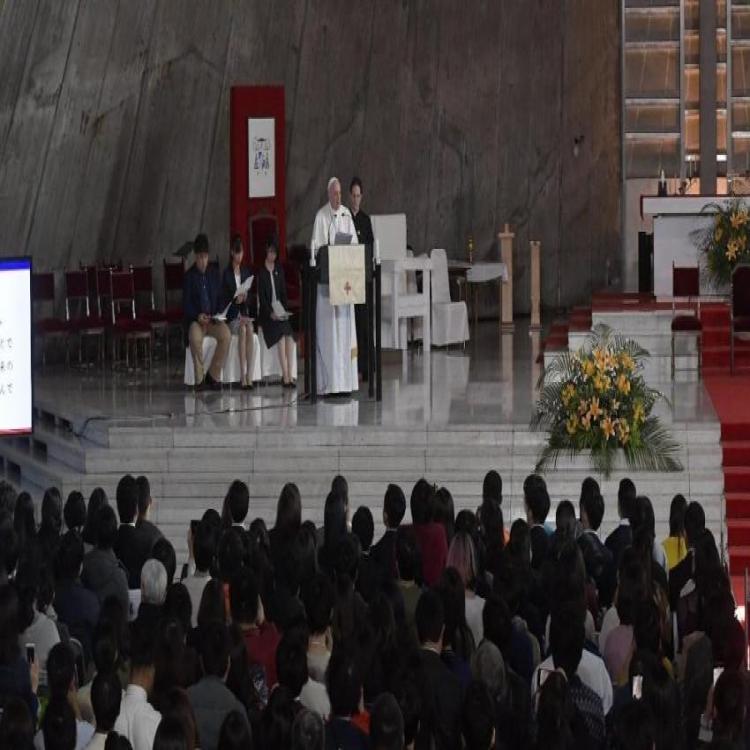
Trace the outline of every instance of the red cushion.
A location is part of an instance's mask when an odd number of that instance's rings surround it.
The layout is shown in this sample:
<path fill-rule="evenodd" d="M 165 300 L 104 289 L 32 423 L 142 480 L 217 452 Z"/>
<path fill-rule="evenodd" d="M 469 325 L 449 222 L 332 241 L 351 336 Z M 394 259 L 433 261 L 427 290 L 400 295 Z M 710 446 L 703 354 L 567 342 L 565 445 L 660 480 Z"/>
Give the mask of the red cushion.
<path fill-rule="evenodd" d="M 139 318 L 152 324 L 161 323 L 167 323 L 168 321 L 166 314 L 160 311 L 156 310 L 147 310 L 139 314 Z"/>
<path fill-rule="evenodd" d="M 37 332 L 43 335 L 45 334 L 62 333 L 67 332 L 70 327 L 67 321 L 51 318 L 38 321 L 35 324 Z"/>
<path fill-rule="evenodd" d="M 127 333 L 150 333 L 150 323 L 141 319 L 134 319 L 125 317 L 123 318 L 119 318 L 112 327 L 116 332 Z"/>
<path fill-rule="evenodd" d="M 702 331 L 702 326 L 701 321 L 696 316 L 688 315 L 683 316 L 678 316 L 673 319 L 671 327 L 672 331 Z"/>
<path fill-rule="evenodd" d="M 173 308 L 165 311 L 164 315 L 166 319 L 170 324 L 174 323 L 175 324 L 182 323 L 184 319 L 184 311 L 180 308 Z"/>
<path fill-rule="evenodd" d="M 750 316 L 738 316 L 733 318 L 733 328 L 734 332 L 750 332 Z"/>

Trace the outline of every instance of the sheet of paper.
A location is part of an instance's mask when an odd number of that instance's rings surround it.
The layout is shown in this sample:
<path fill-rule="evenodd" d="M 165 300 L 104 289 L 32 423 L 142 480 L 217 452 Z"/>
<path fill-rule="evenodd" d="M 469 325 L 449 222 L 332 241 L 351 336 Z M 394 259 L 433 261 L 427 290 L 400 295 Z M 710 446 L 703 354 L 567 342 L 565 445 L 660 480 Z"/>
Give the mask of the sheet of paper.
<path fill-rule="evenodd" d="M 277 318 L 281 320 L 285 320 L 289 317 L 289 313 L 285 310 L 283 306 L 277 299 L 272 302 L 272 309 Z"/>
<path fill-rule="evenodd" d="M 336 232 L 334 244 L 337 245 L 347 245 L 351 244 L 352 235 L 347 233 L 340 232 Z"/>
<path fill-rule="evenodd" d="M 246 294 L 251 287 L 252 283 L 254 279 L 254 276 L 250 276 L 247 280 L 240 285 L 237 289 L 234 296 L 235 298 L 241 294 Z"/>

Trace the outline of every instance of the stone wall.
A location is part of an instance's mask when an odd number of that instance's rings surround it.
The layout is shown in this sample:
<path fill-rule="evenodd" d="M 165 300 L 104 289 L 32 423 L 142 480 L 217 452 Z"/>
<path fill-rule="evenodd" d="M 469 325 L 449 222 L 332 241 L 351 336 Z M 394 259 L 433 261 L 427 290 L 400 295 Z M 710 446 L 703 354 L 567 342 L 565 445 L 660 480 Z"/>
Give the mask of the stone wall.
<path fill-rule="evenodd" d="M 159 260 L 202 228 L 219 248 L 227 243 L 229 210 L 228 89 L 235 84 L 285 84 L 287 117 L 287 201 L 289 241 L 308 242 L 315 209 L 323 202 L 326 179 L 336 173 L 346 183 L 354 172 L 364 179 L 368 212 L 407 212 L 410 243 L 419 251 L 444 246 L 452 256 L 463 257 L 469 233 L 475 237 L 478 257 L 495 257 L 494 236 L 505 220 L 517 227 L 515 304 L 528 308 L 528 238 L 542 240 L 544 302 L 551 306 L 579 301 L 604 282 L 606 260 L 620 263 L 620 137 L 619 4 L 613 0 L 47 0 L 5 0 L 0 7 L 0 254 L 32 253 L 37 267 L 58 269 L 91 259 Z M 584 135 L 577 158 L 573 154 L 573 140 Z"/>

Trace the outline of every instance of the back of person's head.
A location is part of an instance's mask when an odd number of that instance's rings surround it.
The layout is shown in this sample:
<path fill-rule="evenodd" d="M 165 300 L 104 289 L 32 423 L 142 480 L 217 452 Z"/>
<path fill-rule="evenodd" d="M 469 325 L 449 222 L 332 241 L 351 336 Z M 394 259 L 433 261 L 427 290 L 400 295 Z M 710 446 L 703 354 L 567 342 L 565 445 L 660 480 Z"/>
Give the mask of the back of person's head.
<path fill-rule="evenodd" d="M 101 507 L 109 504 L 106 493 L 103 488 L 97 487 L 91 493 L 88 503 L 86 520 L 82 534 L 84 541 L 88 544 L 92 545 L 96 544 L 96 528 L 98 521 L 98 512 Z"/>
<path fill-rule="evenodd" d="M 245 716 L 237 710 L 231 710 L 225 717 L 220 728 L 217 750 L 253 750 L 254 746 L 249 722 Z"/>
<path fill-rule="evenodd" d="M 680 698 L 678 686 L 665 667 L 660 657 L 648 651 L 636 650 L 632 657 L 629 670 L 631 677 L 640 675 L 642 679 L 642 699 L 649 707 L 657 721 L 655 725 L 656 747 L 682 747 L 681 738 L 681 717 Z"/>
<path fill-rule="evenodd" d="M 150 483 L 147 477 L 143 475 L 137 477 L 136 482 L 138 494 L 137 506 L 137 510 L 139 517 L 145 517 L 148 511 L 152 501 L 151 494 Z"/>
<path fill-rule="evenodd" d="M 344 501 L 346 507 L 348 508 L 349 502 L 349 489 L 348 482 L 343 475 L 336 475 L 331 482 L 331 492 L 335 493 L 340 495 Z"/>
<path fill-rule="evenodd" d="M 330 550 L 335 550 L 336 547 L 347 533 L 347 512 L 346 501 L 341 494 L 332 490 L 326 497 L 324 508 L 324 547 Z"/>
<path fill-rule="evenodd" d="M 446 535 L 449 540 L 452 538 L 456 524 L 456 517 L 454 503 L 452 495 L 446 487 L 441 487 L 433 494 L 433 520 L 443 525 L 446 531 Z"/>
<path fill-rule="evenodd" d="M 11 584 L 0 585 L 0 664 L 7 665 L 15 659 L 19 652 L 18 638 L 19 634 L 19 600 L 16 587 Z"/>
<path fill-rule="evenodd" d="M 417 481 L 412 490 L 410 500 L 410 507 L 412 518 L 412 522 L 416 525 L 429 523 L 433 518 L 434 486 L 422 478 Z"/>
<path fill-rule="evenodd" d="M 108 595 L 101 604 L 99 619 L 94 634 L 94 644 L 96 648 L 97 634 L 104 631 L 106 626 L 107 637 L 114 639 L 115 657 L 123 660 L 127 660 L 130 648 L 130 639 L 131 631 L 128 620 L 128 612 L 119 598 L 113 595 Z M 112 648 L 111 644 L 106 648 Z M 106 654 L 102 658 L 107 659 Z"/>
<path fill-rule="evenodd" d="M 537 696 L 537 748 L 563 748 L 573 750 L 575 746 L 572 725 L 575 715 L 575 709 L 570 694 L 566 678 L 557 671 L 549 673 L 539 690 Z"/>
<path fill-rule="evenodd" d="M 601 524 L 604 514 L 604 501 L 597 482 L 591 478 L 587 478 L 583 483 L 579 502 L 581 517 L 585 516 L 589 529 L 598 530 Z"/>
<path fill-rule="evenodd" d="M 358 537 L 362 551 L 369 551 L 374 537 L 374 521 L 372 513 L 368 506 L 359 506 L 352 517 L 352 533 Z"/>
<path fill-rule="evenodd" d="M 633 528 L 634 545 L 637 545 L 637 537 L 642 537 L 644 542 L 655 537 L 655 519 L 652 502 L 646 495 L 640 495 L 636 497 L 633 513 L 631 517 L 631 524 Z"/>
<path fill-rule="evenodd" d="M 136 518 L 138 507 L 138 486 L 136 480 L 132 475 L 129 474 L 122 477 L 118 483 L 116 490 L 116 502 L 120 523 L 125 524 L 134 522 Z"/>
<path fill-rule="evenodd" d="M 470 665 L 472 677 L 486 686 L 493 697 L 501 700 L 505 698 L 508 685 L 508 678 L 502 653 L 494 643 L 485 638 L 471 657 Z"/>
<path fill-rule="evenodd" d="M 199 523 L 193 541 L 193 553 L 197 571 L 204 573 L 209 571 L 215 559 L 218 539 L 217 529 L 208 521 L 203 518 Z"/>
<path fill-rule="evenodd" d="M 503 499 L 502 495 L 503 487 L 502 479 L 499 473 L 494 470 L 489 470 L 485 476 L 483 481 L 482 496 L 483 502 L 492 502 L 501 505 Z"/>
<path fill-rule="evenodd" d="M 240 573 L 233 578 L 230 587 L 230 607 L 233 621 L 246 625 L 255 624 L 258 618 L 260 607 L 260 588 L 257 578 L 249 568 L 243 568 Z"/>
<path fill-rule="evenodd" d="M 331 705 L 331 716 L 348 717 L 358 712 L 362 690 L 362 677 L 357 663 L 350 649 L 342 646 L 333 650 L 326 673 L 326 684 Z"/>
<path fill-rule="evenodd" d="M 154 544 L 151 551 L 151 558 L 160 561 L 163 565 L 167 574 L 167 580 L 168 584 L 172 584 L 176 570 L 176 554 L 173 546 L 169 540 L 164 537 L 160 537 Z"/>
<path fill-rule="evenodd" d="M 199 647 L 201 663 L 205 674 L 223 679 L 229 666 L 229 641 L 227 629 L 223 623 L 212 622 L 200 629 L 200 640 Z"/>
<path fill-rule="evenodd" d="M 502 509 L 499 503 L 491 501 L 483 501 L 478 511 L 478 516 L 482 537 L 487 550 L 501 550 L 504 546 L 504 519 Z"/>
<path fill-rule="evenodd" d="M 576 518 L 575 509 L 573 505 L 570 501 L 565 499 L 559 502 L 555 512 L 556 526 L 556 530 L 558 539 L 574 539 L 576 530 Z"/>
<path fill-rule="evenodd" d="M 530 565 L 531 560 L 531 551 L 530 528 L 526 520 L 522 519 L 517 519 L 512 523 L 509 535 L 508 552 L 515 562 L 524 566 Z"/>
<path fill-rule="evenodd" d="M 335 599 L 335 591 L 329 579 L 323 573 L 318 573 L 303 587 L 302 597 L 307 619 L 307 624 L 311 633 L 316 634 L 323 633 L 330 625 Z"/>
<path fill-rule="evenodd" d="M 118 635 L 115 624 L 109 620 L 100 618 L 94 630 L 92 641 L 92 649 L 94 662 L 97 673 L 106 673 L 113 672 L 118 664 L 119 655 L 119 648 Z"/>
<path fill-rule="evenodd" d="M 282 489 L 277 504 L 277 508 L 276 519 L 274 528 L 283 533 L 289 535 L 296 533 L 301 524 L 301 497 L 299 489 L 297 485 L 293 483 L 286 483 Z"/>
<path fill-rule="evenodd" d="M 696 501 L 692 501 L 687 506 L 685 511 L 684 522 L 685 532 L 689 546 L 693 546 L 705 529 L 706 525 L 705 513 L 701 504 Z"/>
<path fill-rule="evenodd" d="M 53 534 L 59 534 L 62 527 L 63 517 L 62 513 L 63 509 L 61 495 L 59 489 L 55 487 L 50 487 L 45 492 L 43 496 L 41 512 L 41 527 L 45 532 Z"/>
<path fill-rule="evenodd" d="M 294 720 L 291 731 L 291 750 L 323 750 L 325 743 L 325 727 L 322 719 L 319 714 L 302 708 L 297 714 Z"/>
<path fill-rule="evenodd" d="M 642 700 L 630 700 L 614 713 L 613 744 L 613 750 L 654 750 L 656 741 L 655 722 L 653 714 L 647 703 Z"/>
<path fill-rule="evenodd" d="M 405 514 L 406 504 L 405 496 L 401 487 L 395 484 L 388 484 L 384 498 L 384 510 L 387 526 L 390 528 L 397 528 L 400 524 Z"/>
<path fill-rule="evenodd" d="M 661 653 L 661 639 L 660 635 L 661 629 L 660 615 L 658 607 L 652 598 L 648 597 L 641 600 L 636 606 L 633 627 L 633 632 L 636 648 L 640 651 L 647 651 L 658 657 Z"/>
<path fill-rule="evenodd" d="M 83 495 L 78 491 L 71 491 L 68 496 L 63 510 L 65 525 L 68 530 L 77 530 L 80 532 L 85 524 L 86 516 L 86 504 Z"/>
<path fill-rule="evenodd" d="M 224 501 L 225 517 L 225 525 L 238 524 L 242 524 L 245 520 L 247 516 L 249 507 L 249 490 L 247 485 L 243 482 L 239 480 L 234 480 L 230 486 Z"/>
<path fill-rule="evenodd" d="M 34 723 L 27 702 L 18 697 L 10 697 L 5 701 L 3 710 L 0 716 L 0 747 L 15 750 L 34 750 Z"/>
<path fill-rule="evenodd" d="M 420 643 L 439 643 L 443 635 L 445 623 L 445 614 L 443 600 L 438 592 L 431 589 L 422 591 L 418 601 L 415 614 L 415 622 Z"/>
<path fill-rule="evenodd" d="M 97 513 L 95 524 L 95 537 L 97 547 L 104 550 L 108 550 L 113 548 L 117 537 L 118 525 L 117 518 L 114 509 L 108 505 L 103 505 Z"/>
<path fill-rule="evenodd" d="M 635 621 L 636 610 L 640 602 L 648 597 L 648 590 L 647 577 L 637 553 L 631 546 L 623 551 L 618 570 L 618 584 L 616 598 L 616 608 L 621 625 L 633 625 Z"/>
<path fill-rule="evenodd" d="M 524 501 L 533 522 L 539 524 L 544 524 L 550 509 L 550 500 L 545 481 L 542 477 L 536 474 L 533 474 L 526 477 L 523 484 Z"/>
<path fill-rule="evenodd" d="M 404 746 L 404 723 L 402 713 L 394 696 L 389 691 L 380 695 L 373 704 L 370 715 L 370 738 L 373 750 L 401 750 Z"/>
<path fill-rule="evenodd" d="M 133 750 L 133 748 L 127 737 L 121 735 L 114 731 L 110 731 L 107 736 L 105 741 L 104 750 Z"/>
<path fill-rule="evenodd" d="M 550 628 L 550 649 L 555 667 L 563 670 L 569 679 L 576 673 L 581 659 L 585 638 L 584 614 L 576 604 L 569 603 L 561 606 L 552 614 Z"/>
<path fill-rule="evenodd" d="M 42 730 L 45 750 L 75 750 L 77 735 L 76 719 L 72 708 L 66 697 L 59 697 L 55 696 L 50 701 L 46 709 L 42 723 Z"/>
<path fill-rule="evenodd" d="M 202 627 L 210 622 L 218 622 L 225 623 L 226 619 L 226 610 L 223 586 L 220 580 L 214 579 L 210 579 L 204 587 L 200 602 L 196 620 L 199 627 Z"/>
<path fill-rule="evenodd" d="M 184 688 L 174 686 L 160 697 L 160 708 L 163 718 L 170 718 L 178 720 L 182 726 L 188 749 L 193 750 L 198 746 L 198 728 L 194 710 L 187 692 Z"/>
<path fill-rule="evenodd" d="M 474 588 L 477 577 L 479 571 L 478 566 L 477 551 L 471 536 L 466 532 L 461 531 L 456 533 L 450 544 L 446 561 L 446 566 L 455 569 L 458 573 L 465 588 Z"/>
<path fill-rule="evenodd" d="M 176 619 L 180 624 L 184 633 L 188 633 L 191 628 L 192 614 L 192 601 L 189 593 L 185 585 L 182 582 L 169 584 L 164 604 L 164 617 Z"/>
<path fill-rule="evenodd" d="M 263 713 L 261 726 L 262 740 L 261 746 L 265 749 L 272 750 L 283 750 L 290 747 L 292 726 L 299 705 L 292 697 L 287 689 L 282 686 L 277 686 L 271 693 L 266 707 Z"/>
<path fill-rule="evenodd" d="M 143 565 L 140 578 L 141 582 L 141 599 L 142 603 L 158 605 L 163 605 L 165 600 L 168 582 L 167 572 L 162 562 L 153 558 L 146 561 Z"/>
<path fill-rule="evenodd" d="M 358 537 L 352 533 L 346 533 L 340 540 L 337 548 L 334 552 L 334 572 L 337 582 L 345 587 L 348 582 L 353 582 L 356 578 L 361 552 L 361 546 Z"/>
<path fill-rule="evenodd" d="M 286 687 L 294 699 L 299 696 L 308 678 L 307 663 L 307 642 L 306 633 L 300 631 L 288 630 L 283 636 L 276 649 L 276 661 L 278 680 L 280 684 Z"/>
<path fill-rule="evenodd" d="M 68 531 L 62 537 L 56 555 L 56 570 L 58 578 L 62 580 L 73 580 L 77 578 L 80 573 L 84 555 L 84 547 L 82 539 L 80 535 L 73 531 Z"/>
<path fill-rule="evenodd" d="M 415 540 L 413 534 L 410 529 L 400 528 L 397 533 L 396 550 L 396 558 L 399 578 L 404 581 L 413 581 L 421 577 L 421 561 L 419 551 Z"/>
<path fill-rule="evenodd" d="M 153 743 L 152 750 L 195 750 L 190 746 L 185 726 L 177 716 L 164 715 L 160 721 L 156 731 Z"/>
<path fill-rule="evenodd" d="M 119 715 L 122 695 L 122 687 L 119 679 L 114 671 L 107 672 L 97 672 L 91 686 L 91 702 L 96 722 L 96 728 L 99 733 L 107 732 L 113 729 L 115 721 Z"/>
<path fill-rule="evenodd" d="M 634 510 L 635 500 L 637 495 L 635 486 L 631 479 L 627 478 L 623 478 L 619 483 L 618 492 L 618 513 L 620 518 L 630 520 Z"/>
<path fill-rule="evenodd" d="M 495 708 L 493 699 L 486 684 L 474 679 L 469 685 L 465 693 L 461 721 L 462 734 L 466 750 L 490 750 L 494 745 L 495 726 L 494 717 Z"/>
<path fill-rule="evenodd" d="M 673 498 L 670 505 L 669 526 L 670 531 L 669 534 L 672 537 L 679 537 L 685 535 L 685 516 L 687 508 L 687 501 L 682 494 L 676 494 Z"/>
<path fill-rule="evenodd" d="M 725 669 L 719 677 L 716 683 L 713 696 L 714 718 L 714 738 L 726 741 L 737 742 L 742 738 L 745 718 L 745 688 L 742 674 L 738 671 Z"/>
<path fill-rule="evenodd" d="M 70 647 L 61 642 L 56 644 L 50 649 L 47 660 L 47 678 L 50 697 L 59 697 L 64 698 L 72 688 L 75 675 L 75 657 Z"/>
<path fill-rule="evenodd" d="M 218 543 L 216 555 L 219 575 L 224 582 L 229 582 L 242 568 L 245 559 L 246 551 L 241 532 L 235 528 L 228 528 L 222 533 Z"/>
<path fill-rule="evenodd" d="M 13 518 L 13 526 L 23 547 L 28 539 L 33 539 L 36 535 L 36 526 L 33 500 L 31 496 L 28 492 L 23 492 L 18 495 L 15 506 Z"/>
<path fill-rule="evenodd" d="M 509 647 L 513 629 L 511 613 L 503 597 L 496 593 L 492 593 L 486 598 L 482 613 L 484 638 L 494 643 L 497 648 L 504 651 Z"/>

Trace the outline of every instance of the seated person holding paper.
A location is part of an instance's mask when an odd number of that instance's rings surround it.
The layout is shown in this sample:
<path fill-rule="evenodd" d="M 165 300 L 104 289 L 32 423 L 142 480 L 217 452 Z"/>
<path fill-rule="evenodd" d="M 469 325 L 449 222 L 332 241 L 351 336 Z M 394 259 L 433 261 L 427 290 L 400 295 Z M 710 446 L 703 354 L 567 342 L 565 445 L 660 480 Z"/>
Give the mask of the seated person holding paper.
<path fill-rule="evenodd" d="M 232 239 L 230 251 L 230 261 L 222 276 L 222 306 L 225 311 L 227 323 L 232 334 L 238 335 L 241 389 L 249 390 L 253 389 L 252 369 L 253 351 L 253 326 L 251 310 L 255 307 L 249 303 L 250 295 L 248 281 L 252 283 L 253 278 L 249 268 L 242 266 L 243 248 L 241 237 L 236 234 Z"/>
<path fill-rule="evenodd" d="M 219 312 L 220 282 L 217 270 L 209 268 L 209 243 L 205 234 L 199 234 L 194 241 L 195 260 L 193 266 L 185 273 L 183 291 L 183 308 L 185 325 L 194 366 L 196 389 L 201 391 L 205 386 L 218 391 L 221 387 L 221 372 L 226 360 L 231 340 L 231 333 L 225 322 L 215 319 Z M 217 345 L 208 373 L 204 374 L 203 351 L 203 340 L 206 335 L 216 339 Z"/>
<path fill-rule="evenodd" d="M 258 278 L 258 299 L 259 305 L 258 324 L 261 328 L 266 347 L 270 349 L 278 343 L 277 351 L 282 372 L 282 382 L 284 387 L 291 388 L 297 387 L 291 376 L 292 360 L 294 353 L 294 342 L 292 329 L 286 312 L 288 301 L 283 270 L 277 267 L 276 262 L 278 253 L 274 239 L 267 243 L 265 250 L 265 261 Z"/>

